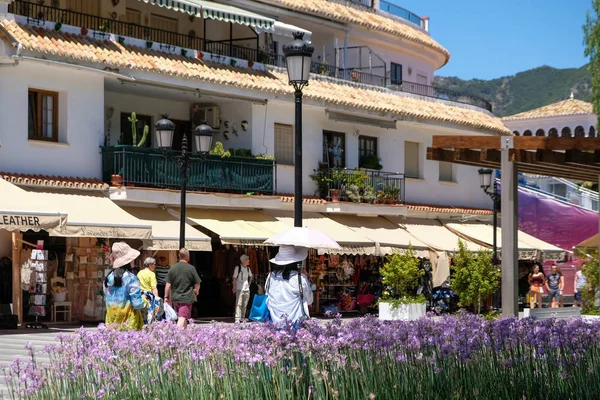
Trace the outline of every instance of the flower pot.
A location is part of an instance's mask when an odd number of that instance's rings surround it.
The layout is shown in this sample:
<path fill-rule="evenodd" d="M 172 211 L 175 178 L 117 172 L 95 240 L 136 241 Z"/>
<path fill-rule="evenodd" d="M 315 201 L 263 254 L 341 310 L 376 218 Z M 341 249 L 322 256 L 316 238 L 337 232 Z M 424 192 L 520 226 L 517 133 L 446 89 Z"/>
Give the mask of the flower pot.
<path fill-rule="evenodd" d="M 55 302 L 62 302 L 66 301 L 67 293 L 65 292 L 61 293 L 53 292 L 52 294 Z"/>
<path fill-rule="evenodd" d="M 248 60 L 248 67 L 251 68 L 254 66 L 254 61 L 250 60 L 249 62 Z"/>
<path fill-rule="evenodd" d="M 426 304 L 422 303 L 415 303 L 401 304 L 394 308 L 391 303 L 383 302 L 379 302 L 379 320 L 415 320 L 425 316 L 426 314 Z"/>
<path fill-rule="evenodd" d="M 111 185 L 115 187 L 122 187 L 123 183 L 123 178 L 122 176 L 117 174 L 113 174 L 111 177 Z"/>
<path fill-rule="evenodd" d="M 320 162 L 318 163 L 319 169 L 324 169 L 328 167 L 328 164 L 325 162 Z"/>
<path fill-rule="evenodd" d="M 332 202 L 337 203 L 339 202 L 339 190 L 337 189 L 330 189 L 330 193 L 331 199 Z"/>

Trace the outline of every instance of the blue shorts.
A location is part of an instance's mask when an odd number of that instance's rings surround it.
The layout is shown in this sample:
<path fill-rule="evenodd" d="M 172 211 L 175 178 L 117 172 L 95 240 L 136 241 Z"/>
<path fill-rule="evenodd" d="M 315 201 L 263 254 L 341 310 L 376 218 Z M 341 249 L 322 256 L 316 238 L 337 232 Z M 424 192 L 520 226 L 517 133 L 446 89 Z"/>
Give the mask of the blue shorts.
<path fill-rule="evenodd" d="M 556 299 L 556 301 L 559 301 L 560 299 L 560 290 L 558 289 L 551 289 L 550 291 L 549 289 L 549 294 L 550 300 Z"/>
<path fill-rule="evenodd" d="M 580 290 L 578 288 L 578 293 L 577 291 L 574 295 L 574 300 L 578 301 L 576 302 L 581 302 L 582 300 L 582 295 Z"/>

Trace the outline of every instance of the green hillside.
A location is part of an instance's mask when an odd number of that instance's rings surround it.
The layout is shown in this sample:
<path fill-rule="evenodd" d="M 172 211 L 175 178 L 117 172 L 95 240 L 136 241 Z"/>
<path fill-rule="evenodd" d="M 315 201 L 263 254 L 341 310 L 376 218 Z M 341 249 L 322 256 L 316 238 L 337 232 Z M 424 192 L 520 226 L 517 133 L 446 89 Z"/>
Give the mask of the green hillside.
<path fill-rule="evenodd" d="M 489 80 L 483 80 L 475 79 L 467 81 L 454 77 L 435 77 L 435 85 L 445 88 L 468 93 L 484 98 L 492 103 L 494 113 L 498 116 L 506 116 L 530 110 L 568 98 L 572 90 L 577 99 L 590 101 L 591 81 L 590 74 L 586 65 L 580 68 L 560 69 L 544 66 L 519 73 L 515 75 Z"/>

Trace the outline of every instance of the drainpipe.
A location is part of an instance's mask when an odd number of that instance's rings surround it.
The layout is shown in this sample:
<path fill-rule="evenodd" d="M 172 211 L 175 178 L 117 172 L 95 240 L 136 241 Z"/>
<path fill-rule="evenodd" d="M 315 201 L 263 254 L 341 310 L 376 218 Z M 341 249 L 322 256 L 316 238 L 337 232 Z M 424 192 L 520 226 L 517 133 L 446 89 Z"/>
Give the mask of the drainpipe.
<path fill-rule="evenodd" d="M 344 44 L 344 64 L 343 62 L 344 70 L 344 79 L 347 80 L 348 78 L 347 68 L 348 62 L 347 63 L 348 53 L 348 43 L 350 32 L 346 31 L 345 35 Z"/>

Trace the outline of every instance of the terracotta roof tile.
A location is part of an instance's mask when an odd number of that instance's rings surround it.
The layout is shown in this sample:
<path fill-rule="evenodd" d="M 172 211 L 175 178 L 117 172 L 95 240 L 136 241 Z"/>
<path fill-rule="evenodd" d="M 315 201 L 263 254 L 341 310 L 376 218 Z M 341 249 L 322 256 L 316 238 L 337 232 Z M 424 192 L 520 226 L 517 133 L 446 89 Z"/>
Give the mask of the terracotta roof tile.
<path fill-rule="evenodd" d="M 66 189 L 95 190 L 106 190 L 110 186 L 98 179 L 93 179 L 74 177 L 51 176 L 41 175 L 23 174 L 0 172 L 0 178 L 16 185 L 33 186 L 48 187 Z"/>
<path fill-rule="evenodd" d="M 365 8 L 358 5 L 354 5 L 344 1 L 314 0 L 262 0 L 262 1 L 294 10 L 324 17 L 335 21 L 355 24 L 373 30 L 389 33 L 397 36 L 417 43 L 439 52 L 445 57 L 445 62 L 437 68 L 440 68 L 447 63 L 450 57 L 450 53 L 443 47 L 434 40 L 426 33 L 405 23 L 396 20 Z"/>
<path fill-rule="evenodd" d="M 521 119 L 540 118 L 558 116 L 574 115 L 593 114 L 593 104 L 575 99 L 571 98 L 566 100 L 565 100 L 535 109 L 503 118 L 503 120 L 514 120 Z"/>
<path fill-rule="evenodd" d="M 107 65 L 112 68 L 129 68 L 232 86 L 242 89 L 289 95 L 293 95 L 293 89 L 288 84 L 287 74 L 277 70 L 266 72 L 213 63 L 203 60 L 149 50 L 108 41 L 101 41 L 77 35 L 67 35 L 62 32 L 51 31 L 18 23 L 14 21 L 0 21 L 0 25 L 19 41 L 26 50 L 43 53 L 52 53 L 58 51 L 47 36 L 60 37 L 63 41 L 63 57 Z M 348 83 L 338 83 L 315 75 L 303 93 L 306 99 L 347 108 L 360 109 L 392 116 L 399 119 L 406 118 L 437 121 L 465 126 L 505 135 L 512 135 L 500 119 L 489 114 L 464 107 L 443 104 L 434 100 L 430 101 L 396 94 L 386 89 Z"/>
<path fill-rule="evenodd" d="M 405 206 L 411 211 L 437 212 L 438 213 L 455 213 L 485 215 L 492 215 L 494 210 L 484 209 L 470 208 L 450 206 L 429 205 L 419 204 L 406 204 Z"/>
<path fill-rule="evenodd" d="M 303 204 L 307 204 L 314 205 L 323 204 L 327 203 L 327 201 L 323 199 L 316 197 L 303 196 Z M 294 196 L 283 195 L 282 197 L 281 195 L 281 201 L 287 203 L 293 203 L 294 201 Z"/>

